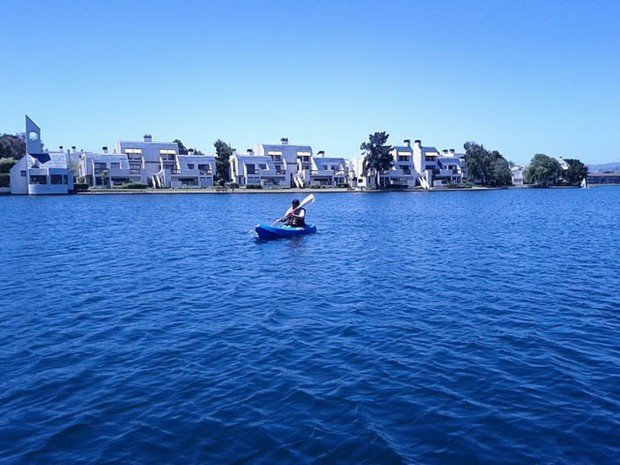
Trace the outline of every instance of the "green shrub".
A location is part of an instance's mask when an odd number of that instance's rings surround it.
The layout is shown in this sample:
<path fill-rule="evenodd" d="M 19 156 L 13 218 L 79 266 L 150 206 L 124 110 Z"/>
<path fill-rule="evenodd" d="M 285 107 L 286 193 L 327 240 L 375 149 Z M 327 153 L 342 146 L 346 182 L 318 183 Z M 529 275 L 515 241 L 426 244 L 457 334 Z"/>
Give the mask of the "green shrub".
<path fill-rule="evenodd" d="M 234 188 L 239 188 L 239 184 L 235 182 L 228 182 L 230 183 L 225 183 L 225 187 L 227 188 L 236 189 Z"/>
<path fill-rule="evenodd" d="M 0 187 L 10 187 L 10 174 L 6 173 L 0 173 Z"/>
<path fill-rule="evenodd" d="M 4 174 L 9 173 L 11 168 L 17 163 L 17 160 L 15 160 L 11 158 L 0 158 L 0 173 Z"/>
<path fill-rule="evenodd" d="M 74 190 L 77 192 L 87 191 L 89 189 L 89 185 L 86 183 L 80 182 L 76 182 L 78 183 L 74 183 Z"/>
<path fill-rule="evenodd" d="M 262 185 L 249 184 L 245 186 L 247 187 L 245 188 L 250 189 L 261 189 L 263 188 Z"/>
<path fill-rule="evenodd" d="M 148 188 L 147 184 L 141 183 L 129 183 L 122 186 L 120 187 L 123 189 L 146 189 Z"/>

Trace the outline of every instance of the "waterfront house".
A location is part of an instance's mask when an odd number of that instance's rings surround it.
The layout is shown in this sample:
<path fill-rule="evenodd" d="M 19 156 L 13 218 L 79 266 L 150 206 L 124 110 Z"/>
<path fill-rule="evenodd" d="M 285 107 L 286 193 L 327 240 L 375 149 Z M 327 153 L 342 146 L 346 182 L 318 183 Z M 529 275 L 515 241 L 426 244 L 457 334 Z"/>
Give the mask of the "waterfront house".
<path fill-rule="evenodd" d="M 286 182 L 286 176 L 282 169 L 278 170 L 271 156 L 264 156 L 256 155 L 252 149 L 248 149 L 247 154 L 237 154 L 235 151 L 230 158 L 230 173 L 232 181 L 242 187 L 258 187 L 263 188 L 290 187 L 290 181 Z"/>
<path fill-rule="evenodd" d="M 176 158 L 176 166 L 175 170 L 171 171 L 170 187 L 174 188 L 185 187 L 198 187 L 200 188 L 213 187 L 214 183 L 214 178 L 216 166 L 214 156 L 198 155 L 190 150 L 188 155 L 178 155 Z"/>
<path fill-rule="evenodd" d="M 363 169 L 364 157 L 357 157 L 347 161 L 348 176 L 351 187 L 358 188 L 362 189 L 370 187 L 374 187 L 375 178 L 370 178 L 367 176 L 363 176 Z"/>
<path fill-rule="evenodd" d="M 620 185 L 620 171 L 608 171 L 606 172 L 594 172 L 588 173 L 587 180 L 587 184 L 592 185 L 611 184 Z"/>
<path fill-rule="evenodd" d="M 433 173 L 433 186 L 437 187 L 462 184 L 463 180 L 463 171 L 465 154 L 457 154 L 454 149 L 444 149 L 436 161 L 437 165 Z"/>
<path fill-rule="evenodd" d="M 325 157 L 324 151 L 319 151 L 316 156 L 311 158 L 311 169 L 306 169 L 302 171 L 302 175 L 305 185 L 316 186 L 338 187 L 345 186 L 349 183 L 348 174 L 348 168 L 344 158 L 338 157 Z"/>
<path fill-rule="evenodd" d="M 393 165 L 391 169 L 381 174 L 381 183 L 385 186 L 397 186 L 409 188 L 415 187 L 418 176 L 413 163 L 413 149 L 411 145 L 410 139 L 405 139 L 402 146 L 393 146 L 391 153 L 393 160 Z"/>
<path fill-rule="evenodd" d="M 102 147 L 102 153 L 85 152 L 81 153 L 78 171 L 78 176 L 92 187 L 111 188 L 130 183 L 138 183 L 142 181 L 141 173 L 131 172 L 128 158 L 126 154 L 109 154 L 107 147 Z"/>
<path fill-rule="evenodd" d="M 10 169 L 10 189 L 12 194 L 44 195 L 67 194 L 73 190 L 73 178 L 70 168 L 68 154 L 63 151 L 55 152 L 44 151 L 41 141 L 41 129 L 26 115 L 26 154 Z"/>
<path fill-rule="evenodd" d="M 127 155 L 131 175 L 140 176 L 140 182 L 156 187 L 171 187 L 172 181 L 172 174 L 177 171 L 178 163 L 177 158 L 179 154 L 178 145 L 173 142 L 153 142 L 151 134 L 145 134 L 142 141 L 118 141 L 116 147 L 116 153 Z"/>
<path fill-rule="evenodd" d="M 312 170 L 312 158 L 313 154 L 311 146 L 305 145 L 290 145 L 288 138 L 281 138 L 280 144 L 258 144 L 257 156 L 267 156 L 271 158 L 277 173 L 284 175 L 284 181 L 282 187 L 293 187 L 302 188 L 306 185 L 302 174 L 303 170 Z"/>
<path fill-rule="evenodd" d="M 524 184 L 524 176 L 525 166 L 517 165 L 515 165 L 510 168 L 511 174 L 512 184 L 515 186 L 523 186 Z"/>
<path fill-rule="evenodd" d="M 440 156 L 439 152 L 435 147 L 431 146 L 426 147 L 422 145 L 421 140 L 414 140 L 413 151 L 413 159 L 415 172 L 419 174 L 418 181 L 422 187 L 427 188 L 433 185 L 433 174 L 438 168 L 438 164 L 437 162 Z"/>

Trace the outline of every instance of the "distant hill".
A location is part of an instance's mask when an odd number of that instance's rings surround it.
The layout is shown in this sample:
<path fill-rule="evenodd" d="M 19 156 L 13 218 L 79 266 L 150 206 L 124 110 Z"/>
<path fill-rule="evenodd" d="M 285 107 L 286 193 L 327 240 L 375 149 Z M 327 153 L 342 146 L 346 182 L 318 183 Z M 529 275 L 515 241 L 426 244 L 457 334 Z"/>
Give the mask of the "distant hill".
<path fill-rule="evenodd" d="M 590 172 L 595 172 L 616 171 L 614 172 L 620 171 L 620 162 L 610 162 L 612 163 L 596 164 L 589 164 L 587 165 L 589 169 Z"/>

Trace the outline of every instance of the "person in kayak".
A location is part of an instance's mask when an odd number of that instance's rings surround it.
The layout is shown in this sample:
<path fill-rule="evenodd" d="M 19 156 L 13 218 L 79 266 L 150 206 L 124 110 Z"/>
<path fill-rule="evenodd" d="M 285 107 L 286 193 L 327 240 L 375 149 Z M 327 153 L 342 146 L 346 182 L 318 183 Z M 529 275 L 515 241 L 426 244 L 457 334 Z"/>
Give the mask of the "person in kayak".
<path fill-rule="evenodd" d="M 282 223 L 286 221 L 288 226 L 295 227 L 305 227 L 305 221 L 306 211 L 303 207 L 299 209 L 300 202 L 298 199 L 292 200 L 291 213 L 281 219 Z"/>

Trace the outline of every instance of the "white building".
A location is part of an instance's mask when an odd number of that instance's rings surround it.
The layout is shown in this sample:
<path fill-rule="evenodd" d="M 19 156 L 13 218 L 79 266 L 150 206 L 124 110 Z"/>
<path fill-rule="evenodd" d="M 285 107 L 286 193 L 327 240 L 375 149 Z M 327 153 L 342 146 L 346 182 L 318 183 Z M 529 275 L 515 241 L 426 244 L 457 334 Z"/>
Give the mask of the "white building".
<path fill-rule="evenodd" d="M 362 189 L 375 187 L 375 177 L 363 176 L 364 157 L 359 157 L 348 160 L 347 164 L 348 172 L 349 184 L 354 188 L 358 188 Z"/>
<path fill-rule="evenodd" d="M 465 154 L 457 154 L 454 149 L 447 149 L 442 151 L 442 155 L 437 158 L 437 166 L 433 174 L 433 186 L 438 187 L 452 185 L 460 185 L 463 181 L 463 173 Z"/>
<path fill-rule="evenodd" d="M 140 182 L 156 187 L 170 187 L 171 177 L 172 172 L 175 171 L 177 165 L 178 145 L 172 142 L 153 142 L 152 138 L 150 134 L 146 134 L 142 141 L 119 141 L 116 145 L 116 153 L 127 155 L 131 175 L 140 176 Z"/>
<path fill-rule="evenodd" d="M 257 155 L 270 157 L 278 174 L 284 174 L 284 185 L 281 187 L 294 187 L 303 188 L 305 184 L 302 174 L 303 170 L 312 170 L 312 150 L 311 146 L 303 145 L 289 145 L 288 138 L 282 138 L 279 144 L 258 144 Z"/>
<path fill-rule="evenodd" d="M 171 172 L 170 183 L 170 187 L 174 188 L 187 187 L 198 187 L 200 188 L 213 187 L 214 183 L 214 178 L 216 167 L 215 156 L 195 155 L 191 150 L 188 155 L 178 155 L 176 158 L 176 169 Z"/>
<path fill-rule="evenodd" d="M 57 194 L 67 194 L 73 190 L 73 179 L 67 152 L 44 152 L 41 143 L 41 129 L 26 115 L 26 154 L 10 169 L 10 188 L 12 194 L 46 195 Z"/>
<path fill-rule="evenodd" d="M 438 166 L 437 161 L 440 155 L 439 151 L 434 147 L 430 146 L 426 147 L 422 146 L 421 140 L 414 140 L 413 152 L 414 154 L 413 158 L 415 171 L 420 175 L 418 179 L 421 186 L 425 188 L 428 188 L 433 185 L 433 175 Z"/>
<path fill-rule="evenodd" d="M 116 153 L 126 155 L 128 160 L 130 174 L 132 178 L 139 175 L 141 182 L 157 188 L 186 187 L 212 187 L 215 171 L 215 160 L 213 156 L 197 155 L 191 153 L 187 155 L 179 155 L 179 149 L 177 144 L 173 142 L 153 142 L 151 135 L 147 134 L 142 141 L 118 141 L 116 147 Z"/>
<path fill-rule="evenodd" d="M 511 173 L 512 183 L 515 186 L 523 186 L 524 184 L 524 172 L 526 167 L 524 166 L 519 165 L 515 165 L 510 169 Z"/>
<path fill-rule="evenodd" d="M 311 157 L 311 168 L 302 170 L 302 177 L 306 186 L 318 186 L 341 187 L 349 184 L 348 173 L 348 167 L 344 158 L 338 157 L 325 157 L 324 151 L 319 151 L 316 157 Z"/>
<path fill-rule="evenodd" d="M 81 156 L 78 171 L 78 176 L 83 178 L 86 183 L 93 187 L 111 188 L 130 183 L 142 182 L 142 178 L 140 173 L 131 173 L 129 162 L 126 154 L 109 154 L 105 146 L 102 153 L 83 152 Z"/>
<path fill-rule="evenodd" d="M 287 177 L 283 169 L 278 169 L 274 163 L 272 156 L 264 156 L 256 155 L 252 149 L 249 149 L 246 154 L 237 154 L 235 151 L 230 158 L 230 174 L 232 181 L 236 183 L 241 187 L 245 187 L 252 186 L 264 188 L 286 187 L 290 187 L 290 181 L 286 181 Z"/>
<path fill-rule="evenodd" d="M 391 153 L 394 162 L 392 168 L 386 172 L 381 174 L 382 184 L 386 186 L 397 186 L 409 188 L 415 187 L 418 176 L 413 161 L 413 150 L 409 139 L 405 139 L 402 146 L 394 146 Z"/>

